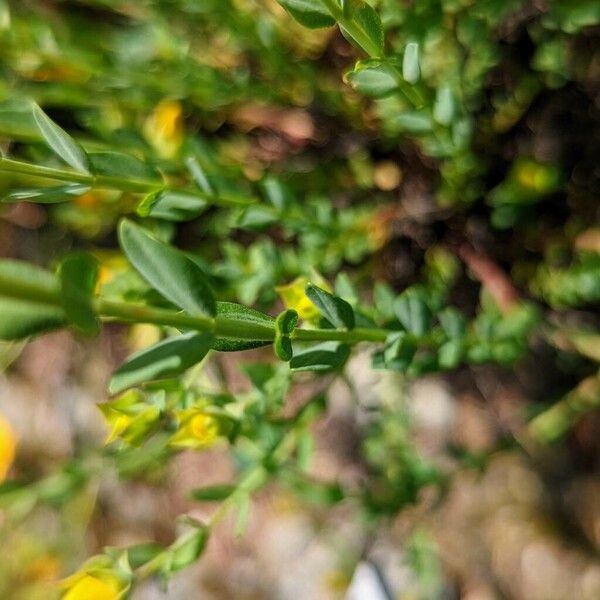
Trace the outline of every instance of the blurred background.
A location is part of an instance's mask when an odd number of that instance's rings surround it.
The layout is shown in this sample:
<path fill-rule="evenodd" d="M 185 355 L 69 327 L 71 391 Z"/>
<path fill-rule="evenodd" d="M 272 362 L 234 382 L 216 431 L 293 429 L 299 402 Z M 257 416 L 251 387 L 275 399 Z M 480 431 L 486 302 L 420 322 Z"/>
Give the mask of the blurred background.
<path fill-rule="evenodd" d="M 370 491 L 368 507 L 329 491 L 269 486 L 252 503 L 245 534 L 236 536 L 234 519 L 224 519 L 199 562 L 164 585 L 148 581 L 134 591 L 135 600 L 240 599 L 311 600 L 344 598 L 360 560 L 377 563 L 395 599 L 592 600 L 600 599 L 600 375 L 600 203 L 600 4 L 585 0 L 373 0 L 386 32 L 386 54 L 399 62 L 417 47 L 419 58 L 411 89 L 422 97 L 417 109 L 405 82 L 389 89 L 360 74 L 371 66 L 335 27 L 307 30 L 273 0 L 0 0 L 0 134 L 2 150 L 29 162 L 53 165 L 24 109 L 31 98 L 88 149 L 118 148 L 153 164 L 174 181 L 182 180 L 182 156 L 196 154 L 211 188 L 237 196 L 258 193 L 286 211 L 283 225 L 261 210 L 229 211 L 213 208 L 190 220 L 154 215 L 156 231 L 199 256 L 222 296 L 276 314 L 283 306 L 275 288 L 314 272 L 331 281 L 342 271 L 359 297 L 372 300 L 374 287 L 396 293 L 419 281 L 436 282 L 469 317 L 523 297 L 543 313 L 543 326 L 524 346 L 504 348 L 509 357 L 485 356 L 447 372 L 406 374 L 373 370 L 367 348 L 355 352 L 343 378 L 331 384 L 327 408 L 306 434 L 311 476 Z M 127 355 L 159 339 L 155 327 L 110 325 L 92 341 L 63 331 L 23 342 L 0 342 L 0 535 L 0 599 L 28 600 L 53 598 L 53 584 L 103 547 L 174 539 L 177 514 L 209 517 L 215 506 L 191 502 L 188 490 L 233 477 L 237 466 L 225 447 L 186 453 L 142 476 L 120 477 L 100 453 L 108 430 L 96 405 L 106 400 L 109 376 Z M 118 296 L 127 277 L 114 232 L 117 219 L 133 210 L 140 198 L 123 191 L 91 190 L 64 203 L 33 203 L 10 195 L 16 189 L 38 184 L 31 177 L 0 172 L 0 256 L 53 267 L 69 250 L 83 248 L 99 258 L 105 289 Z M 218 355 L 201 377 L 242 394 L 253 388 L 243 364 L 272 359 L 270 349 Z M 310 380 L 293 384 L 285 406 L 296 407 L 319 386 Z M 22 493 L 14 481 L 39 482 L 35 493 Z"/>

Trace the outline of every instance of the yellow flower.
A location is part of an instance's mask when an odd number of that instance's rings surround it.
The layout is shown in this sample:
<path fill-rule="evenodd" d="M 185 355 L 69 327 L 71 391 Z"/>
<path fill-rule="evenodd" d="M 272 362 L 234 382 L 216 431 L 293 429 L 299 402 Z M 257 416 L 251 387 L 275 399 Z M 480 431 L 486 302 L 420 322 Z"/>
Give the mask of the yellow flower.
<path fill-rule="evenodd" d="M 162 157 L 167 158 L 173 158 L 177 153 L 183 141 L 183 124 L 182 115 L 183 111 L 180 103 L 173 100 L 163 100 L 156 107 L 153 113 L 146 121 L 144 128 L 144 133 L 147 139 Z"/>
<path fill-rule="evenodd" d="M 215 416 L 208 414 L 204 410 L 197 408 L 193 408 L 180 411 L 176 415 L 179 421 L 179 427 L 177 431 L 170 439 L 169 444 L 174 447 L 196 449 L 201 450 L 213 445 L 223 432 L 223 425 L 222 420 Z"/>
<path fill-rule="evenodd" d="M 121 600 L 124 596 L 128 587 L 126 583 L 109 572 L 104 571 L 92 574 L 84 572 L 77 574 L 65 581 L 66 587 L 61 600 Z"/>
<path fill-rule="evenodd" d="M 9 421 L 0 414 L 0 482 L 4 480 L 13 461 L 15 456 L 16 446 L 17 445 L 15 433 Z"/>
<path fill-rule="evenodd" d="M 132 445 L 136 445 L 144 441 L 148 434 L 155 429 L 160 417 L 160 411 L 157 407 L 146 404 L 142 395 L 136 390 L 130 390 L 113 401 L 102 404 L 98 407 L 102 413 L 110 430 L 105 442 L 106 445 L 119 438 Z"/>
<path fill-rule="evenodd" d="M 319 318 L 320 314 L 318 310 L 310 300 L 304 291 L 309 281 L 306 277 L 299 277 L 287 285 L 276 287 L 276 291 L 282 300 L 286 308 L 296 310 L 300 318 L 309 321 L 314 320 Z"/>

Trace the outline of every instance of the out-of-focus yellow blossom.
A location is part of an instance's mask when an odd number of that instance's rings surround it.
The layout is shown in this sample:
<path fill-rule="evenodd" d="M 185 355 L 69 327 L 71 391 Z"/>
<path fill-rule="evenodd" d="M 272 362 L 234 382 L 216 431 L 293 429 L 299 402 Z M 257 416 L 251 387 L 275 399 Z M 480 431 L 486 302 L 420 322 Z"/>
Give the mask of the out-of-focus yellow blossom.
<path fill-rule="evenodd" d="M 319 318 L 320 314 L 318 310 L 305 293 L 305 289 L 309 281 L 306 277 L 299 277 L 287 285 L 276 287 L 276 291 L 282 300 L 286 308 L 296 310 L 300 318 L 307 321 L 315 320 Z"/>
<path fill-rule="evenodd" d="M 61 600 L 120 600 L 124 598 L 129 586 L 125 581 L 107 569 L 95 570 L 89 573 L 84 571 L 77 573 L 63 582 L 63 587 L 64 591 Z"/>
<path fill-rule="evenodd" d="M 191 408 L 176 412 L 179 425 L 177 432 L 170 438 L 169 443 L 172 447 L 202 450 L 213 445 L 224 432 L 223 429 L 224 422 L 219 417 L 209 414 L 202 408 Z"/>
<path fill-rule="evenodd" d="M 93 254 L 97 259 L 99 264 L 98 279 L 96 293 L 100 293 L 102 286 L 112 281 L 118 276 L 124 273 L 127 273 L 130 267 L 125 258 L 121 254 L 98 252 Z"/>
<path fill-rule="evenodd" d="M 147 405 L 139 392 L 132 390 L 124 394 L 115 400 L 98 406 L 110 429 L 104 444 L 109 444 L 117 439 L 121 439 L 130 444 L 135 445 L 141 443 L 156 426 L 160 417 L 160 411 L 157 407 Z"/>
<path fill-rule="evenodd" d="M 4 480 L 8 471 L 11 466 L 15 456 L 17 442 L 15 433 L 9 421 L 0 414 L 0 481 Z"/>
<path fill-rule="evenodd" d="M 555 166 L 541 163 L 527 159 L 519 159 L 514 166 L 514 171 L 516 179 L 521 186 L 531 192 L 537 194 L 543 194 L 552 192 L 558 184 L 559 178 L 559 171 Z"/>
<path fill-rule="evenodd" d="M 49 554 L 45 554 L 34 559 L 28 564 L 24 572 L 24 577 L 29 581 L 52 581 L 58 578 L 60 571 L 60 560 L 55 556 Z"/>
<path fill-rule="evenodd" d="M 183 112 L 181 104 L 174 100 L 163 100 L 156 107 L 152 114 L 146 121 L 144 125 L 144 135 L 150 143 L 163 158 L 173 158 L 177 153 L 183 141 L 183 137 L 184 133 L 182 116 Z"/>

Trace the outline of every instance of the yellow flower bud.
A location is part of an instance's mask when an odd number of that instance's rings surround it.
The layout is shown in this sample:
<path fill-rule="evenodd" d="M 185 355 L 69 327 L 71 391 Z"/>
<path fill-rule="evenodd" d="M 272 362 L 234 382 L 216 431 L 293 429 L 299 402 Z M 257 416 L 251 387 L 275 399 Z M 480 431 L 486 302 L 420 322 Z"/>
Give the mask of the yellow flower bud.
<path fill-rule="evenodd" d="M 223 433 L 223 425 L 222 421 L 219 417 L 209 414 L 202 409 L 196 408 L 193 408 L 180 411 L 176 415 L 179 421 L 179 427 L 177 431 L 170 439 L 169 443 L 172 447 L 195 449 L 200 450 L 212 446 Z"/>
<path fill-rule="evenodd" d="M 17 442 L 15 433 L 9 421 L 0 414 L 0 482 L 4 480 L 13 461 L 15 456 Z"/>
<path fill-rule="evenodd" d="M 86 573 L 76 574 L 65 582 L 67 586 L 62 596 L 62 600 L 119 600 L 124 597 L 127 586 L 122 580 L 111 574 L 104 572 L 100 575 Z"/>
<path fill-rule="evenodd" d="M 289 284 L 282 286 L 276 287 L 276 291 L 282 300 L 286 308 L 295 310 L 301 319 L 309 321 L 314 320 L 319 318 L 320 314 L 318 310 L 310 300 L 304 291 L 309 281 L 306 277 L 299 277 Z"/>

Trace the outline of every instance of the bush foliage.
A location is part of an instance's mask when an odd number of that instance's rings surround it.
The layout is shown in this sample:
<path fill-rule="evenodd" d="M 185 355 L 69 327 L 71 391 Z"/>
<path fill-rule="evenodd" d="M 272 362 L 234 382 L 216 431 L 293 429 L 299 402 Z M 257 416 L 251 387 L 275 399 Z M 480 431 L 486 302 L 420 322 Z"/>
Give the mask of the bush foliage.
<path fill-rule="evenodd" d="M 600 299 L 600 230 L 593 226 L 598 217 L 597 110 L 590 102 L 597 84 L 599 4 L 592 0 L 536 3 L 519 0 L 278 0 L 87 0 L 0 2 L 2 69 L 0 109 L 2 212 L 7 215 L 25 202 L 39 204 L 48 220 L 42 239 L 45 256 L 31 257 L 17 248 L 0 263 L 0 339 L 16 342 L 66 326 L 79 336 L 97 336 L 106 323 L 153 324 L 161 334 L 156 343 L 138 350 L 115 370 L 101 409 L 110 431 L 105 448 L 95 449 L 123 478 L 150 478 L 179 452 L 227 444 L 239 468 L 236 481 L 189 491 L 195 501 L 221 503 L 210 521 L 182 518 L 181 534 L 172 544 L 111 548 L 89 560 L 65 585 L 65 598 L 76 600 L 97 589 L 108 598 L 125 598 L 137 581 L 153 575 L 168 578 L 200 557 L 213 528 L 229 510 L 237 513 L 242 531 L 252 494 L 271 481 L 289 488 L 307 501 L 331 505 L 348 500 L 365 519 L 384 520 L 415 500 L 424 486 L 442 490 L 452 475 L 414 452 L 404 419 L 390 407 L 380 406 L 363 435 L 363 454 L 370 473 L 361 488 L 315 479 L 306 472 L 312 445 L 311 425 L 327 411 L 329 389 L 337 379 L 348 381 L 345 369 L 357 345 L 370 350 L 373 368 L 396 372 L 401 380 L 495 363 L 509 369 L 543 360 L 547 369 L 564 370 L 562 386 L 532 399 L 527 435 L 534 444 L 562 439 L 580 418 L 600 405 L 598 306 Z M 35 481 L 7 479 L 0 489 L 0 502 L 21 515 L 39 504 L 61 505 L 97 475 L 97 462 L 86 447 L 60 470 Z M 224 352 L 239 352 L 239 365 L 252 384 L 244 394 L 211 385 L 200 373 Z M 286 395 L 298 382 L 313 391 L 310 399 L 293 413 L 286 409 Z M 243 352 L 264 347 L 249 363 Z"/>

